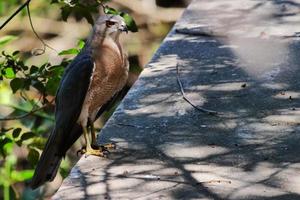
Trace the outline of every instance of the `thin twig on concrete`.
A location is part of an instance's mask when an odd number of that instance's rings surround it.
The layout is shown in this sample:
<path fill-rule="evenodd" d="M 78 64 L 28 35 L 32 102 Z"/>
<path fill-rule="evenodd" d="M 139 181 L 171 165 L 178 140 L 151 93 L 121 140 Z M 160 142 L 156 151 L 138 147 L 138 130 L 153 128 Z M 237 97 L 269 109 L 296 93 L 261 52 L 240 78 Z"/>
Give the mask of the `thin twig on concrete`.
<path fill-rule="evenodd" d="M 177 62 L 176 69 L 177 81 L 180 88 L 180 90 L 184 100 L 186 101 L 192 106 L 199 111 L 212 115 L 215 115 L 219 113 L 216 111 L 210 110 L 200 107 L 195 104 L 186 96 L 182 83 L 180 79 L 179 70 L 179 65 Z"/>
<path fill-rule="evenodd" d="M 181 28 L 177 28 L 175 29 L 176 33 L 187 35 L 196 36 L 209 37 L 226 38 L 227 38 L 227 36 L 221 33 L 215 31 L 215 32 L 211 30 L 207 29 L 206 31 L 204 28 L 200 29 L 195 29 Z"/>

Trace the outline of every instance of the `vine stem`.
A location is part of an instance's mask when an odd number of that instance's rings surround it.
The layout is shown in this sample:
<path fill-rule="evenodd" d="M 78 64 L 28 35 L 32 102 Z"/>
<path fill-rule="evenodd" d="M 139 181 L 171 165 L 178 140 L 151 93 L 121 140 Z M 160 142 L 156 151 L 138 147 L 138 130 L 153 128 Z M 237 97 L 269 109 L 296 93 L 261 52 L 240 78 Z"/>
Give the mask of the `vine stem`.
<path fill-rule="evenodd" d="M 43 39 L 39 36 L 34 27 L 32 21 L 31 14 L 29 6 L 29 4 L 26 5 L 26 6 L 29 20 L 31 28 L 34 34 L 37 38 L 42 43 L 43 47 L 43 49 L 36 49 L 36 51 L 32 51 L 32 54 L 36 56 L 41 55 L 45 53 L 46 47 L 47 47 L 52 50 L 56 52 L 57 54 L 58 52 L 56 50 L 43 41 Z"/>

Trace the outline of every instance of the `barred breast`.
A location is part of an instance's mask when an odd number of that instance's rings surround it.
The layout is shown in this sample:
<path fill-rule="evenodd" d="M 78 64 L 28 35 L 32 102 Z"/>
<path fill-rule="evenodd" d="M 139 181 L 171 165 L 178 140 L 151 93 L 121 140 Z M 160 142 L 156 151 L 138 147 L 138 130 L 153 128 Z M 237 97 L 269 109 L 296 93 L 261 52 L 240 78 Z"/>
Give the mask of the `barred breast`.
<path fill-rule="evenodd" d="M 92 75 L 90 85 L 85 99 L 83 105 L 82 109 L 81 114 L 78 121 L 83 125 L 87 125 L 87 117 L 93 121 L 98 111 L 101 107 L 103 105 L 112 98 L 114 94 L 121 90 L 125 85 L 127 81 L 128 75 L 128 62 L 126 56 L 118 48 L 114 48 L 110 46 L 103 46 L 101 49 L 101 54 L 96 56 L 95 57 L 94 69 Z"/>
<path fill-rule="evenodd" d="M 100 59 L 95 61 L 95 69 L 93 75 L 92 81 L 88 92 L 88 96 L 90 101 L 89 110 L 89 114 L 98 109 L 104 104 L 111 99 L 112 96 L 123 88 L 126 83 L 128 75 L 128 69 L 123 59 L 123 56 L 120 56 L 110 48 L 105 48 L 107 49 L 103 49 L 102 59 Z"/>

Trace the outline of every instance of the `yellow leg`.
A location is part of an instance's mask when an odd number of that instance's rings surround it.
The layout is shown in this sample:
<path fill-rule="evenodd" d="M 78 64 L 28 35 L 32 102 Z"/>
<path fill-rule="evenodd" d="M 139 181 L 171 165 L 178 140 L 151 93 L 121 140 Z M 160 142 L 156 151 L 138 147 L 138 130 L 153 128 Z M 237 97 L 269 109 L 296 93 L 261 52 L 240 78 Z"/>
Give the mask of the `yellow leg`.
<path fill-rule="evenodd" d="M 96 138 L 96 134 L 93 123 L 91 123 L 91 127 L 90 125 L 91 129 L 92 142 L 92 146 L 93 145 L 97 146 Z"/>
<path fill-rule="evenodd" d="M 86 127 L 83 128 L 84 137 L 86 145 L 86 148 L 91 148 L 91 146 L 88 135 L 88 131 Z"/>
<path fill-rule="evenodd" d="M 105 151 L 116 149 L 116 145 L 113 143 L 101 144 L 100 147 L 97 143 L 96 138 L 96 134 L 93 123 L 91 123 L 91 128 L 92 144 L 91 142 L 92 147 L 97 147 L 103 150 L 107 150 Z"/>
<path fill-rule="evenodd" d="M 93 155 L 103 157 L 107 157 L 107 151 L 102 150 L 102 148 L 98 149 L 93 149 L 89 140 L 88 133 L 88 131 L 86 127 L 84 127 L 83 130 L 85 140 L 86 144 L 86 147 L 85 151 L 81 151 L 81 153 L 84 153 L 86 155 Z"/>

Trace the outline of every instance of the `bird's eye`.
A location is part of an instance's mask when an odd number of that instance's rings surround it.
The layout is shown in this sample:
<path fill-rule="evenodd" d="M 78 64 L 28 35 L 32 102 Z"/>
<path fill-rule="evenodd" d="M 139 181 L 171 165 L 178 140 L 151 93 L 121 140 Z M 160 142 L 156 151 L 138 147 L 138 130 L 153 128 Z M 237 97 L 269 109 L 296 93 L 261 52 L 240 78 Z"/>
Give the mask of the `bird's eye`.
<path fill-rule="evenodd" d="M 110 27 L 116 24 L 116 22 L 111 21 L 107 20 L 109 21 L 106 21 L 106 26 L 109 27 Z"/>

